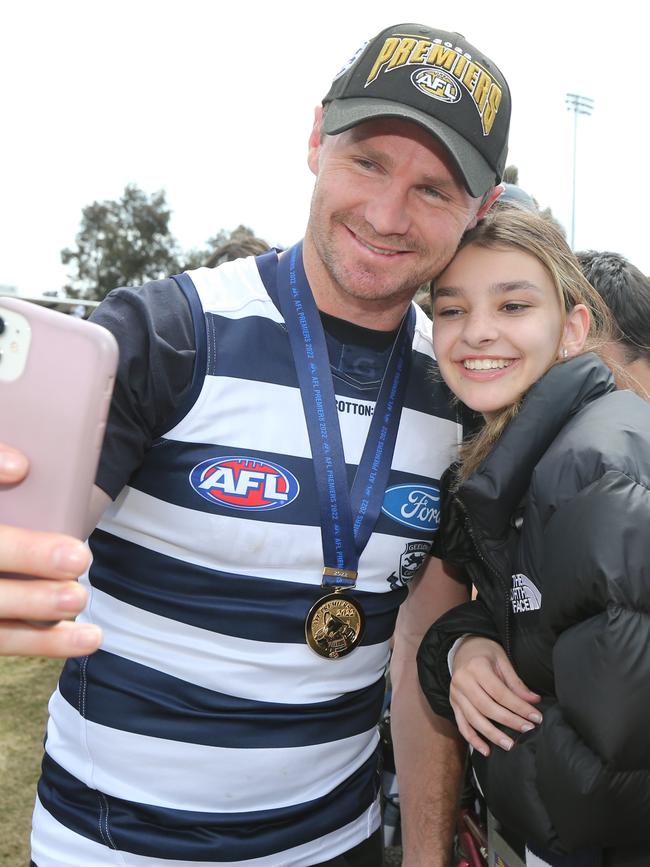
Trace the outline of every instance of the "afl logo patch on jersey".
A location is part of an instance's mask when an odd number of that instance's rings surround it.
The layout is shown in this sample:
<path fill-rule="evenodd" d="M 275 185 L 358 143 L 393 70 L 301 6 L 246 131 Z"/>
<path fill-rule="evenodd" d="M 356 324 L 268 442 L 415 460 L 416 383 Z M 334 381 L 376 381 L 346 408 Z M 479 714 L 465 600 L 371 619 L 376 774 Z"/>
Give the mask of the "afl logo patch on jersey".
<path fill-rule="evenodd" d="M 287 505 L 296 499 L 300 490 L 299 482 L 293 474 L 286 469 L 272 462 L 240 456 L 228 456 L 217 459 L 209 459 L 195 466 L 190 472 L 189 479 L 193 489 L 202 497 L 210 502 L 229 508 L 253 511 L 277 509 Z"/>
<path fill-rule="evenodd" d="M 410 528 L 432 532 L 437 529 L 440 519 L 440 496 L 439 489 L 434 486 L 407 484 L 391 487 L 386 492 L 382 507 L 382 512 L 394 520 Z"/>

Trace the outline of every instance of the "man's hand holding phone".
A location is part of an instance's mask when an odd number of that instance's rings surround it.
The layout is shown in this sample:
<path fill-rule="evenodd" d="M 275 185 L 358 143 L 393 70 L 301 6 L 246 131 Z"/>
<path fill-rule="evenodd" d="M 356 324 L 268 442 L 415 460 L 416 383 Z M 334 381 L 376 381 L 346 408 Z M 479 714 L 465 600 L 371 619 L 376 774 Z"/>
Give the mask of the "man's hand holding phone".
<path fill-rule="evenodd" d="M 91 554 L 80 540 L 87 538 L 110 498 L 94 484 L 118 359 L 117 342 L 105 328 L 18 299 L 2 297 L 0 307 L 0 654 L 64 656 L 81 656 L 96 650 L 102 638 L 98 627 L 70 621 L 85 607 L 85 589 L 75 581 L 88 567 Z"/>
<path fill-rule="evenodd" d="M 0 583 L 0 655 L 39 655 L 61 657 L 86 655 L 95 651 L 101 642 L 101 630 L 92 624 L 74 623 L 62 618 L 73 618 L 84 608 L 86 596 L 85 590 L 74 580 L 87 568 L 90 558 L 89 549 L 81 542 L 66 535 L 0 525 L 0 571 L 3 579 Z M 20 452 L 0 444 L 0 484 L 18 483 L 28 473 L 28 462 Z M 61 621 L 49 626 L 35 626 L 32 621 Z M 32 579 L 12 576 L 38 576 Z"/>

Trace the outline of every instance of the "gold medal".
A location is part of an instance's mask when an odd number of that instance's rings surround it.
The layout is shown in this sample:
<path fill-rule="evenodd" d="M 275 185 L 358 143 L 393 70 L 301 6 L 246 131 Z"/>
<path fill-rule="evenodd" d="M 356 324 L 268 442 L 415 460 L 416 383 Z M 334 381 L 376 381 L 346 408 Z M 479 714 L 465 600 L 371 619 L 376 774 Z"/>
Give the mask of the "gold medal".
<path fill-rule="evenodd" d="M 351 597 L 340 591 L 322 597 L 311 607 L 305 622 L 305 633 L 307 642 L 311 649 L 324 658 L 337 659 L 348 654 L 360 643 L 365 627 L 365 615 L 359 603 Z"/>

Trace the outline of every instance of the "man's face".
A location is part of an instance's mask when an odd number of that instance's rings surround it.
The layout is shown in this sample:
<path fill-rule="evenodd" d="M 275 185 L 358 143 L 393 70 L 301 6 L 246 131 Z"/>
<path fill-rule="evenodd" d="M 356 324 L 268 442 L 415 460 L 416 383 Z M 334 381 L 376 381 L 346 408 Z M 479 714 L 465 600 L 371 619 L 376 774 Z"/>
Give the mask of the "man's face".
<path fill-rule="evenodd" d="M 405 306 L 420 285 L 438 274 L 451 259 L 464 232 L 476 223 L 480 203 L 466 192 L 442 145 L 416 124 L 396 119 L 381 119 L 364 123 L 341 134 L 320 139 L 320 122 L 316 123 L 310 141 L 309 166 L 317 176 L 305 242 L 305 262 L 317 303 L 327 312 L 374 327 L 393 327 L 392 320 L 401 318 Z"/>

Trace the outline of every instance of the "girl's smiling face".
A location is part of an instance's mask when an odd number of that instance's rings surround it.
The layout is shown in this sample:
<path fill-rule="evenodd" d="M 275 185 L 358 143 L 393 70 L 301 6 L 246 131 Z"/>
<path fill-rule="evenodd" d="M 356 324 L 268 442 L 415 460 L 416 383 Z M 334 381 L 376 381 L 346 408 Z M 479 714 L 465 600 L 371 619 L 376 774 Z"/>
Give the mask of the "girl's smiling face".
<path fill-rule="evenodd" d="M 483 247 L 471 243 L 462 248 L 436 281 L 433 300 L 433 332 L 435 352 L 443 377 L 451 389 L 464 404 L 488 417 L 500 410 L 515 403 L 549 368 L 565 352 L 573 356 L 581 349 L 586 333 L 582 334 L 589 315 L 583 304 L 566 313 L 561 305 L 558 291 L 548 270 L 535 256 L 515 247 Z"/>

